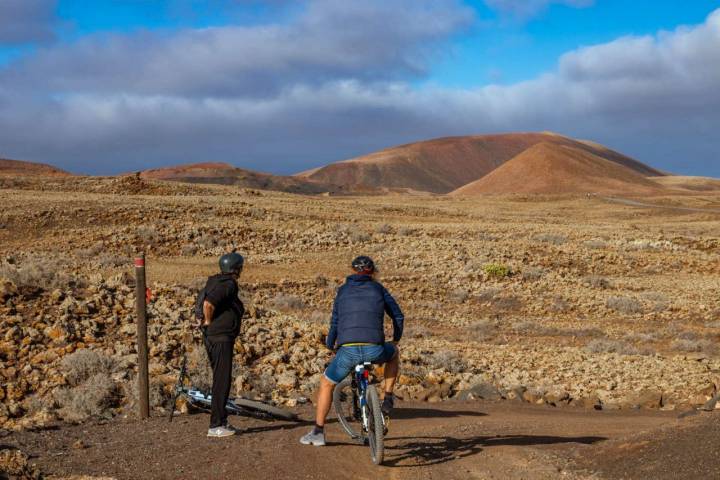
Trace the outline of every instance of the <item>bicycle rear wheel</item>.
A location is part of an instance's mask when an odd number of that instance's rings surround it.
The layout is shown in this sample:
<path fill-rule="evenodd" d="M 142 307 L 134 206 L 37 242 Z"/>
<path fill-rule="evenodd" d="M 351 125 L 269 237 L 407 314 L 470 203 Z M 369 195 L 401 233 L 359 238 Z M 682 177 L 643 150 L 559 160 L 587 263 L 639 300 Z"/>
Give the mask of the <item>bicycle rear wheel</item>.
<path fill-rule="evenodd" d="M 370 384 L 366 393 L 368 413 L 368 437 L 371 453 L 372 462 L 376 465 L 381 465 L 384 459 L 384 424 L 379 397 L 376 388 Z"/>
<path fill-rule="evenodd" d="M 362 428 L 358 400 L 353 388 L 351 378 L 347 378 L 335 386 L 333 393 L 333 403 L 336 414 L 342 427 L 351 438 L 356 439 L 362 438 Z"/>

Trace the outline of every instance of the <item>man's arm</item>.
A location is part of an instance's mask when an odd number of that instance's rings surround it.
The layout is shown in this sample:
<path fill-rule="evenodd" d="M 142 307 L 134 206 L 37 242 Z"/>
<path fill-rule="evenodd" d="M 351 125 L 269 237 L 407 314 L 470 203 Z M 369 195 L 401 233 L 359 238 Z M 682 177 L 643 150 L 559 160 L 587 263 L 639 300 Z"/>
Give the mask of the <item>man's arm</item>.
<path fill-rule="evenodd" d="M 335 343 L 337 339 L 338 318 L 337 297 L 333 304 L 332 314 L 330 326 L 326 341 L 326 345 L 328 349 L 333 350 L 335 349 Z"/>
<path fill-rule="evenodd" d="M 383 294 L 385 306 L 385 312 L 391 317 L 393 324 L 393 342 L 399 342 L 402 336 L 404 323 L 404 316 L 398 304 L 389 292 L 383 286 Z"/>
<path fill-rule="evenodd" d="M 204 319 L 203 326 L 209 326 L 213 318 L 215 307 L 213 304 L 206 300 L 203 303 L 203 311 Z"/>

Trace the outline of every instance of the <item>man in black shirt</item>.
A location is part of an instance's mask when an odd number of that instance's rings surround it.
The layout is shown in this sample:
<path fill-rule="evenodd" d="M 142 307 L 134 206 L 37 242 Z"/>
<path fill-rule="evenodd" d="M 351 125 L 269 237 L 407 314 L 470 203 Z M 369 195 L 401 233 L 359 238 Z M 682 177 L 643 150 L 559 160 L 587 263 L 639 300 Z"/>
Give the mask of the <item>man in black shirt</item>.
<path fill-rule="evenodd" d="M 211 419 L 207 437 L 222 437 L 234 435 L 236 431 L 227 422 L 226 402 L 230 394 L 234 343 L 239 333 L 241 321 L 244 313 L 244 307 L 238 296 L 238 280 L 244 264 L 244 259 L 240 254 L 233 252 L 220 257 L 219 263 L 221 273 L 209 277 L 203 291 L 204 299 L 202 303 L 203 317 L 202 325 L 204 341 L 213 371 Z"/>

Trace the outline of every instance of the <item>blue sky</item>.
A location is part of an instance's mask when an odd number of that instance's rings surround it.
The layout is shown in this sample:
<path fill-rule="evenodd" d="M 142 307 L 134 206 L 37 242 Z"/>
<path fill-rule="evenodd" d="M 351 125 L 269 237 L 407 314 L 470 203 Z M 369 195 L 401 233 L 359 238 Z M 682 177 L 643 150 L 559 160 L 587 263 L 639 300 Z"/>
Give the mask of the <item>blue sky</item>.
<path fill-rule="evenodd" d="M 166 0 L 156 1 L 2 0 L 0 4 L 0 156 L 50 162 L 80 173 L 113 173 L 168 164 L 213 160 L 276 173 L 290 173 L 396 144 L 441 136 L 527 130 L 549 130 L 602 142 L 655 166 L 680 173 L 720 176 L 716 153 L 718 149 L 720 54 L 720 5 L 714 1 L 524 0 L 348 0 L 262 1 L 244 0 Z"/>

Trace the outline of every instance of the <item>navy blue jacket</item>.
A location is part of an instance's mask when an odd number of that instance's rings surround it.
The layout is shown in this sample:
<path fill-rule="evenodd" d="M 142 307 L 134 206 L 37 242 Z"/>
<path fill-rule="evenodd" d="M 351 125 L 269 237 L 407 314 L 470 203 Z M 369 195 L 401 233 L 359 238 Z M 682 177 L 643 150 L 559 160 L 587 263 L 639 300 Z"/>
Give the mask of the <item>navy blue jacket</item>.
<path fill-rule="evenodd" d="M 393 321 L 393 341 L 399 341 L 402 336 L 404 316 L 396 301 L 384 287 L 369 276 L 355 274 L 347 277 L 346 283 L 339 288 L 334 302 L 331 323 L 326 343 L 330 349 L 350 343 L 362 343 L 381 344 L 385 343 L 384 330 L 384 316 L 386 312 Z"/>

